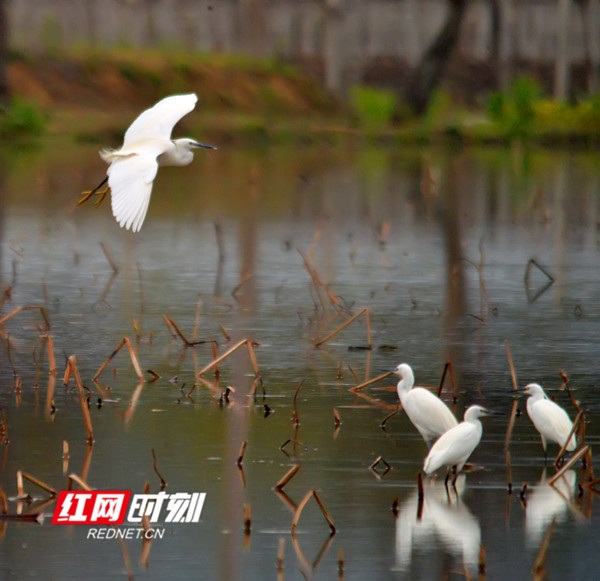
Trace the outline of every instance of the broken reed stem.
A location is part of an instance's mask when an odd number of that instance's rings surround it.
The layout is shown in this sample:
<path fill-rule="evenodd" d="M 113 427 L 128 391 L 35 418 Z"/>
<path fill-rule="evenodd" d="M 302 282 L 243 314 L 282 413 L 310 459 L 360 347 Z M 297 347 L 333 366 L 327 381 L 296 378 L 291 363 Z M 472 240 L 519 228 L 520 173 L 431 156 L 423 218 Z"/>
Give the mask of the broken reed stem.
<path fill-rule="evenodd" d="M 357 385 L 349 389 L 349 391 L 354 392 L 358 391 L 380 380 L 388 377 L 394 373 L 392 371 L 388 371 L 383 374 L 364 382 Z"/>
<path fill-rule="evenodd" d="M 95 382 L 100 375 L 120 350 L 123 346 L 127 346 L 132 364 L 140 382 L 145 382 L 145 379 L 143 375 L 134 349 L 128 337 L 124 337 L 117 347 L 108 358 L 96 373 L 93 379 Z"/>
<path fill-rule="evenodd" d="M 21 480 L 21 489 L 23 489 L 23 479 L 27 480 L 33 484 L 49 493 L 53 496 L 58 496 L 58 491 L 52 487 L 40 480 L 23 471 L 17 471 L 17 481 Z"/>
<path fill-rule="evenodd" d="M 75 473 L 71 473 L 68 477 L 68 490 L 72 490 L 73 484 L 74 482 L 82 489 L 87 491 L 91 491 L 92 489 L 85 480 Z"/>
<path fill-rule="evenodd" d="M 71 367 L 71 371 L 74 377 L 78 389 L 80 404 L 81 404 L 85 427 L 87 434 L 87 442 L 91 444 L 94 442 L 93 432 L 91 419 L 88 405 L 80 375 L 78 370 L 75 355 L 71 355 L 68 359 L 68 363 Z"/>
<path fill-rule="evenodd" d="M 453 365 L 451 361 L 447 361 L 444 367 L 444 370 L 441 378 L 440 383 L 438 390 L 438 397 L 440 397 L 444 386 L 445 379 L 448 372 L 450 376 L 452 395 L 455 402 L 457 398 L 456 391 L 455 378 L 454 376 Z"/>
<path fill-rule="evenodd" d="M 299 391 L 306 379 L 307 378 L 303 378 L 298 385 L 295 391 L 293 398 L 292 422 L 295 426 L 299 425 L 299 416 L 297 412 L 297 398 Z"/>
<path fill-rule="evenodd" d="M 588 452 L 590 448 L 588 444 L 575 453 L 563 467 L 548 481 L 548 485 L 553 485 L 559 478 L 563 476 L 566 471 L 570 468 L 584 455 Z"/>
<path fill-rule="evenodd" d="M 566 449 L 570 442 L 578 427 L 580 422 L 583 420 L 584 416 L 582 411 L 579 411 L 574 421 L 571 429 L 563 445 L 560 449 L 554 461 L 554 466 L 557 467 L 560 460 L 566 452 Z"/>
<path fill-rule="evenodd" d="M 358 312 L 343 323 L 336 329 L 329 334 L 324 338 L 314 344 L 315 347 L 318 348 L 326 342 L 336 335 L 354 321 L 361 315 L 365 314 L 367 329 L 367 344 L 368 348 L 372 347 L 371 335 L 370 318 L 370 309 L 365 307 Z"/>
<path fill-rule="evenodd" d="M 115 274 L 119 274 L 119 268 L 114 261 L 110 253 L 104 244 L 104 243 L 100 242 L 99 244 L 110 266 Z"/>
<path fill-rule="evenodd" d="M 510 348 L 508 340 L 505 340 L 505 344 L 506 348 L 508 361 L 510 370 L 513 387 L 514 391 L 518 389 L 518 385 L 512 357 Z"/>
<path fill-rule="evenodd" d="M 249 536 L 251 531 L 251 505 L 248 503 L 244 503 L 243 507 L 244 519 L 244 532 L 246 536 Z"/>
<path fill-rule="evenodd" d="M 236 464 L 237 464 L 238 467 L 241 467 L 244 457 L 248 441 L 244 440 L 241 445 Z"/>
<path fill-rule="evenodd" d="M 53 342 L 50 334 L 48 333 L 46 340 L 47 346 L 48 362 L 49 368 L 49 372 L 52 376 L 56 374 L 56 364 L 53 347 Z"/>
<path fill-rule="evenodd" d="M 513 487 L 512 480 L 511 459 L 510 451 L 506 449 L 506 455 L 505 453 L 507 469 L 508 490 L 508 494 L 512 494 L 512 485 Z"/>
<path fill-rule="evenodd" d="M 6 496 L 2 488 L 0 488 L 0 504 L 2 508 L 2 514 L 6 515 L 7 513 L 8 515 L 8 505 Z"/>
<path fill-rule="evenodd" d="M 332 534 L 335 534 L 336 530 L 335 526 L 331 518 L 327 512 L 323 504 L 314 489 L 311 489 L 305 496 L 299 504 L 297 508 L 292 522 L 291 529 L 291 533 L 294 538 L 295 534 L 295 530 L 298 523 L 300 517 L 305 506 L 312 496 L 314 497 L 320 508 L 332 531 Z"/>
<path fill-rule="evenodd" d="M 221 324 L 219 324 L 219 327 L 227 342 L 231 340 L 231 337 L 224 326 Z"/>
<path fill-rule="evenodd" d="M 336 408 L 333 408 L 334 423 L 334 427 L 337 428 L 341 425 L 341 419 L 339 413 Z"/>
<path fill-rule="evenodd" d="M 0 319 L 0 326 L 20 312 L 26 310 L 39 309 L 40 312 L 44 320 L 47 331 L 50 329 L 50 324 L 48 316 L 46 311 L 43 306 L 39 305 L 26 305 L 24 306 L 20 306 L 11 312 Z"/>
<path fill-rule="evenodd" d="M 252 343 L 249 339 L 244 339 L 233 346 L 224 353 L 212 361 L 212 362 L 196 373 L 196 377 L 200 377 L 208 371 L 219 364 L 222 361 L 228 357 L 234 352 L 241 347 L 245 345 L 247 346 L 250 357 L 255 373 L 258 374 L 259 372 L 258 366 L 256 360 Z"/>
<path fill-rule="evenodd" d="M 197 341 L 195 340 L 191 341 L 187 339 L 187 338 L 173 319 L 172 319 L 165 314 L 162 315 L 173 337 L 179 336 L 186 346 L 189 347 L 209 342 L 214 343 L 214 340 L 201 340 Z M 196 335 L 196 327 L 194 330 L 194 339 Z"/>
<path fill-rule="evenodd" d="M 567 375 L 564 370 L 560 370 L 559 374 L 563 380 L 563 387 L 567 392 L 569 398 L 573 406 L 578 412 L 582 412 L 582 411 L 577 401 L 573 396 L 569 384 L 569 379 Z"/>
<path fill-rule="evenodd" d="M 385 425 L 390 418 L 398 414 L 400 410 L 401 406 L 401 404 L 399 400 L 396 404 L 396 408 L 385 417 L 382 421 L 380 425 L 381 429 L 385 429 Z"/>
<path fill-rule="evenodd" d="M 505 438 L 505 443 L 504 448 L 507 452 L 514 427 L 518 405 L 518 400 L 514 399 L 510 415 Z"/>
<path fill-rule="evenodd" d="M 282 478 L 278 481 L 274 487 L 276 491 L 281 491 L 284 487 L 297 473 L 301 467 L 299 464 L 295 464 L 290 468 Z"/>
<path fill-rule="evenodd" d="M 277 566 L 278 572 L 281 576 L 283 573 L 283 566 L 285 550 L 285 540 L 284 536 L 279 538 L 278 546 L 277 561 Z"/>
<path fill-rule="evenodd" d="M 161 490 L 165 489 L 167 485 L 167 483 L 162 476 L 158 470 L 157 465 L 157 457 L 154 449 L 152 449 L 153 465 L 154 470 L 161 482 Z"/>

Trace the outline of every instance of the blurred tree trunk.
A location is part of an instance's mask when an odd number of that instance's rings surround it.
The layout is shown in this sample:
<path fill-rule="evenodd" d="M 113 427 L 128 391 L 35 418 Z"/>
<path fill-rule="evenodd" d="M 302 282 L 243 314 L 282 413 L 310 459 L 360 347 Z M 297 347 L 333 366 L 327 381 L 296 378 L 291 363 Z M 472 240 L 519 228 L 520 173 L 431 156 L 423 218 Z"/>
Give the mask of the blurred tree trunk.
<path fill-rule="evenodd" d="M 557 26 L 558 32 L 558 43 L 554 76 L 554 98 L 559 101 L 564 101 L 568 99 L 569 95 L 571 58 L 570 57 L 569 30 L 570 18 L 570 0 L 558 0 L 558 22 Z"/>
<path fill-rule="evenodd" d="M 435 39 L 425 52 L 418 65 L 409 84 L 405 95 L 408 106 L 417 114 L 421 114 L 426 111 L 432 94 L 439 84 L 443 77 L 445 68 L 454 49 L 458 42 L 462 22 L 467 4 L 467 0 L 449 0 L 449 11 L 444 25 Z"/>
<path fill-rule="evenodd" d="M 5 104 L 9 98 L 9 88 L 7 75 L 8 55 L 8 44 L 7 40 L 8 34 L 7 4 L 7 0 L 0 0 L 0 104 Z"/>

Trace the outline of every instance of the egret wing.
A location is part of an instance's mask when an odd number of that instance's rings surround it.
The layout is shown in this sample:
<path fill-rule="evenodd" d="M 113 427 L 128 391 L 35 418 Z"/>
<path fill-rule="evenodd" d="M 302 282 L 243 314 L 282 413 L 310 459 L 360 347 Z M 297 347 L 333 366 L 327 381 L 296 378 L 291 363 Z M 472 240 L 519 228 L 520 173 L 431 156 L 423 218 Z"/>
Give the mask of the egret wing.
<path fill-rule="evenodd" d="M 463 422 L 444 433 L 434 444 L 424 462 L 424 471 L 429 474 L 435 471 L 442 466 L 451 466 L 464 463 L 471 454 L 479 442 L 476 426 L 468 422 Z"/>
<path fill-rule="evenodd" d="M 573 424 L 565 410 L 550 400 L 545 399 L 535 402 L 531 408 L 530 416 L 535 426 L 542 435 L 548 440 L 556 443 L 562 447 L 565 443 L 573 426 Z M 573 451 L 576 447 L 576 440 L 573 436 L 569 442 L 568 451 Z"/>
<path fill-rule="evenodd" d="M 412 389 L 405 397 L 406 401 L 405 410 L 410 419 L 420 432 L 426 439 L 436 438 L 448 430 L 457 425 L 457 420 L 444 402 L 428 390 L 424 388 L 417 387 Z"/>
<path fill-rule="evenodd" d="M 111 202 L 113 214 L 120 226 L 135 232 L 139 231 L 145 218 L 151 194 L 152 185 L 158 169 L 157 155 L 152 154 L 134 155 L 116 158 L 111 164 L 108 170 L 108 181 L 111 191 Z"/>
<path fill-rule="evenodd" d="M 176 123 L 184 116 L 193 110 L 197 101 L 197 95 L 193 93 L 190 94 L 178 95 L 167 97 L 158 102 L 151 108 L 144 111 L 138 116 L 127 130 L 124 137 L 123 150 L 138 142 L 159 139 L 170 139 L 172 130 Z"/>

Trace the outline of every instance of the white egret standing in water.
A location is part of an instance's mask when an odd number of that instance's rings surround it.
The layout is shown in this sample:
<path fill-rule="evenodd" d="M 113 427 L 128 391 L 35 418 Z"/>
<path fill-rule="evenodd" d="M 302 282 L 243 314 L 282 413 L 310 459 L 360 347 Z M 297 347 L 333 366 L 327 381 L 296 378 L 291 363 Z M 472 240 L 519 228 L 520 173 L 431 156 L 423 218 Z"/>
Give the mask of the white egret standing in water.
<path fill-rule="evenodd" d="M 414 375 L 411 367 L 407 363 L 402 363 L 395 368 L 394 372 L 400 379 L 397 385 L 397 390 L 400 401 L 408 417 L 429 446 L 430 442 L 438 437 L 448 430 L 457 425 L 457 420 L 445 403 L 427 389 L 419 387 L 414 387 Z"/>
<path fill-rule="evenodd" d="M 531 395 L 527 398 L 527 411 L 530 418 L 535 427 L 540 434 L 545 456 L 548 441 L 556 443 L 563 448 L 573 427 L 573 423 L 563 408 L 549 399 L 540 385 L 536 383 L 531 383 L 526 386 L 517 390 Z M 574 433 L 566 446 L 566 451 L 574 451 L 577 446 L 577 442 Z"/>
<path fill-rule="evenodd" d="M 174 126 L 181 118 L 193 110 L 198 98 L 194 93 L 164 98 L 151 108 L 141 113 L 126 131 L 122 147 L 117 150 L 105 149 L 100 152 L 100 156 L 109 164 L 106 178 L 94 190 L 83 193 L 79 204 L 85 202 L 93 195 L 99 195 L 98 206 L 102 201 L 110 187 L 111 193 L 112 212 L 120 226 L 135 232 L 139 231 L 144 221 L 149 203 L 153 183 L 159 166 L 185 166 L 192 162 L 195 148 L 218 149 L 214 146 L 205 144 L 190 138 L 171 139 L 171 133 Z M 100 189 L 108 180 L 108 187 L 100 191 Z"/>
<path fill-rule="evenodd" d="M 429 476 L 442 466 L 446 466 L 448 470 L 445 480 L 446 487 L 451 471 L 455 468 L 455 474 L 452 482 L 454 487 L 458 474 L 479 443 L 482 435 L 482 425 L 479 418 L 493 413 L 478 405 L 472 405 L 466 410 L 463 421 L 443 434 L 433 445 L 424 461 L 424 470 Z"/>

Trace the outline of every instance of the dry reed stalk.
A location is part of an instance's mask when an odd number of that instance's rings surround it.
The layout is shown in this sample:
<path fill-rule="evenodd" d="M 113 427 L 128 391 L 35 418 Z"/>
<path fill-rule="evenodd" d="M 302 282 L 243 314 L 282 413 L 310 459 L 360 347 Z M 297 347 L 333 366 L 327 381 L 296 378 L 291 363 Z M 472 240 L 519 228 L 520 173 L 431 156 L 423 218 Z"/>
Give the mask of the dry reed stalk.
<path fill-rule="evenodd" d="M 342 304 L 337 296 L 334 295 L 329 288 L 320 278 L 316 269 L 312 267 L 307 257 L 298 249 L 296 249 L 302 258 L 304 266 L 312 280 L 314 288 L 317 294 L 318 299 L 321 304 L 321 309 L 325 312 L 325 302 L 321 293 L 324 292 L 336 311 L 343 314 L 347 310 Z"/>
<path fill-rule="evenodd" d="M 219 327 L 221 331 L 224 336 L 226 341 L 229 342 L 231 339 L 231 337 L 224 326 L 221 324 L 219 324 Z"/>
<path fill-rule="evenodd" d="M 146 513 L 142 518 L 142 528 L 146 531 L 150 530 L 152 528 L 151 525 L 149 517 Z M 149 481 L 146 481 L 144 485 L 143 492 L 145 494 L 149 494 L 150 492 L 150 488 Z"/>
<path fill-rule="evenodd" d="M 2 508 L 2 514 L 4 515 L 8 514 L 8 505 L 6 496 L 2 488 L 0 488 L 0 504 Z"/>
<path fill-rule="evenodd" d="M 505 438 L 504 450 L 508 452 L 510 441 L 514 427 L 518 405 L 518 401 L 515 399 L 513 402 L 506 433 Z"/>
<path fill-rule="evenodd" d="M 100 242 L 99 244 L 111 268 L 115 274 L 119 274 L 119 268 L 114 261 L 110 253 L 104 243 Z"/>
<path fill-rule="evenodd" d="M 561 447 L 554 461 L 554 465 L 558 470 L 558 465 L 560 461 L 566 452 L 566 448 L 577 429 L 580 423 L 584 418 L 583 412 L 579 411 L 574 421 L 571 429 L 568 436 L 565 440 L 565 444 Z M 581 442 L 578 444 L 581 445 Z"/>
<path fill-rule="evenodd" d="M 241 468 L 244 457 L 248 442 L 244 440 L 241 445 L 240 449 L 236 463 L 239 468 L 240 466 Z"/>
<path fill-rule="evenodd" d="M 318 495 L 315 489 L 311 489 L 305 496 L 299 504 L 291 526 L 291 532 L 292 536 L 295 536 L 295 530 L 303 509 L 312 496 L 317 503 L 333 534 L 336 534 L 336 528 L 334 523 Z"/>
<path fill-rule="evenodd" d="M 75 355 L 71 355 L 68 359 L 68 363 L 71 367 L 71 370 L 75 380 L 78 390 L 79 398 L 84 420 L 84 422 L 87 434 L 87 442 L 91 444 L 94 442 L 93 432 L 91 418 L 85 395 L 84 388 L 77 366 L 76 357 Z"/>
<path fill-rule="evenodd" d="M 535 561 L 533 571 L 533 581 L 541 581 L 547 577 L 547 572 L 544 565 L 549 544 L 556 525 L 556 517 L 554 517 L 547 531 L 538 554 Z"/>
<path fill-rule="evenodd" d="M 131 420 L 136 409 L 137 405 L 145 384 L 144 382 L 139 382 L 136 387 L 131 397 L 130 403 L 124 415 L 124 421 L 127 425 Z"/>
<path fill-rule="evenodd" d="M 148 382 L 151 383 L 152 383 L 162 378 L 161 377 L 161 376 L 152 370 L 151 369 L 147 369 L 147 373 L 149 373 L 152 377 L 152 379 Z"/>
<path fill-rule="evenodd" d="M 280 536 L 278 544 L 277 561 L 278 579 L 283 579 L 283 568 L 285 549 L 285 538 Z"/>
<path fill-rule="evenodd" d="M 153 465 L 154 470 L 161 482 L 161 491 L 162 491 L 166 488 L 167 484 L 167 483 L 162 476 L 158 470 L 157 465 L 157 457 L 154 449 L 152 449 Z"/>
<path fill-rule="evenodd" d="M 0 408 L 2 417 L 1 416 L 0 429 L 0 437 L 3 443 L 7 444 L 10 442 L 7 423 L 5 411 L 3 407 Z"/>
<path fill-rule="evenodd" d="M 243 504 L 244 526 L 244 532 L 245 536 L 249 536 L 251 531 L 251 506 L 248 502 Z"/>
<path fill-rule="evenodd" d="M 230 294 L 237 302 L 238 300 L 238 296 L 237 296 L 241 288 L 247 281 L 251 279 L 256 275 L 253 273 L 247 273 L 241 280 L 233 289 Z"/>
<path fill-rule="evenodd" d="M 376 478 L 380 479 L 391 471 L 391 467 L 389 463 L 380 455 L 372 462 L 369 468 Z M 377 471 L 377 467 L 379 464 L 383 464 L 385 468 L 381 474 Z"/>
<path fill-rule="evenodd" d="M 352 392 L 356 392 L 380 380 L 388 377 L 394 373 L 392 371 L 388 371 L 383 374 L 364 382 L 356 385 L 348 390 Z"/>
<path fill-rule="evenodd" d="M 46 328 L 46 330 L 50 330 L 50 324 L 48 316 L 46 311 L 44 307 L 40 305 L 26 305 L 24 306 L 20 306 L 15 309 L 10 313 L 6 315 L 0 319 L 0 326 L 13 317 L 22 311 L 38 309 L 43 317 Z"/>
<path fill-rule="evenodd" d="M 122 551 L 124 563 L 127 575 L 129 581 L 134 581 L 134 575 L 131 566 L 131 562 L 125 541 L 121 538 L 119 538 Z"/>
<path fill-rule="evenodd" d="M 455 378 L 453 369 L 453 365 L 451 361 L 447 361 L 445 364 L 442 376 L 440 382 L 437 395 L 440 397 L 444 386 L 446 376 L 449 372 L 451 385 L 452 395 L 454 402 L 458 401 L 457 400 Z"/>
<path fill-rule="evenodd" d="M 301 467 L 299 464 L 294 464 L 286 473 L 276 484 L 274 487 L 276 491 L 282 491 L 285 486 L 297 473 Z"/>
<path fill-rule="evenodd" d="M 259 373 L 258 367 L 254 353 L 253 342 L 248 339 L 245 339 L 240 341 L 229 349 L 224 353 L 212 361 L 212 362 L 196 373 L 196 376 L 199 378 L 205 373 L 220 363 L 238 349 L 246 344 L 250 357 L 255 373 L 255 375 Z"/>
<path fill-rule="evenodd" d="M 512 479 L 511 462 L 511 458 L 510 451 L 506 450 L 505 456 L 506 460 L 507 470 L 508 490 L 508 494 L 512 494 L 512 485 L 513 487 Z"/>
<path fill-rule="evenodd" d="M 318 348 L 332 338 L 358 318 L 360 316 L 364 314 L 366 319 L 367 346 L 369 349 L 372 348 L 371 332 L 370 317 L 370 310 L 367 306 L 348 319 L 340 326 L 325 337 L 314 344 L 314 347 Z"/>
<path fill-rule="evenodd" d="M 49 372 L 52 376 L 56 374 L 56 364 L 53 347 L 53 342 L 50 334 L 48 332 L 46 339 L 47 350 L 48 358 Z"/>
<path fill-rule="evenodd" d="M 54 404 L 53 398 L 54 396 L 56 377 L 50 374 L 46 393 L 46 397 L 45 412 L 47 416 L 53 414 Z"/>
<path fill-rule="evenodd" d="M 297 397 L 302 386 L 306 379 L 307 378 L 303 378 L 298 385 L 295 391 L 293 398 L 292 422 L 295 426 L 299 425 L 299 416 L 297 410 Z"/>
<path fill-rule="evenodd" d="M 132 364 L 140 382 L 146 381 L 143 375 L 134 349 L 128 337 L 124 337 L 117 347 L 108 358 L 96 373 L 93 379 L 95 382 L 100 375 L 120 350 L 123 346 L 127 346 Z"/>
<path fill-rule="evenodd" d="M 87 491 L 91 491 L 92 489 L 85 480 L 75 473 L 71 473 L 68 477 L 68 490 L 73 490 L 73 483 L 77 484 L 80 488 Z"/>
<path fill-rule="evenodd" d="M 339 428 L 341 424 L 341 419 L 339 413 L 336 408 L 333 408 L 334 423 L 334 427 L 337 428 Z"/>
<path fill-rule="evenodd" d="M 581 413 L 582 411 L 577 401 L 574 397 L 570 388 L 569 383 L 569 379 L 565 371 L 561 369 L 559 373 L 563 381 L 563 385 L 561 387 L 567 391 L 568 396 L 571 403 L 578 413 Z"/>
<path fill-rule="evenodd" d="M 565 472 L 569 469 L 583 456 L 587 453 L 590 448 L 588 444 L 578 450 L 569 460 L 548 482 L 549 485 L 553 485 L 559 478 L 563 476 Z"/>
<path fill-rule="evenodd" d="M 424 503 L 424 489 L 422 473 L 420 471 L 417 475 L 417 482 L 418 498 L 417 513 L 416 517 L 419 522 L 422 520 L 423 509 Z"/>
<path fill-rule="evenodd" d="M 344 579 L 345 559 L 343 547 L 340 547 L 338 553 L 338 577 L 339 581 Z"/>
<path fill-rule="evenodd" d="M 187 347 L 208 343 L 215 343 L 215 340 L 194 340 L 190 341 L 184 334 L 174 320 L 169 317 L 165 314 L 162 315 L 166 323 L 170 330 L 173 337 L 178 336 L 184 343 Z M 194 331 L 194 336 L 195 338 L 196 331 Z"/>
<path fill-rule="evenodd" d="M 398 401 L 394 410 L 387 415 L 386 416 L 382 421 L 380 425 L 380 426 L 384 431 L 385 429 L 385 425 L 390 418 L 398 414 L 401 408 L 401 404 L 400 401 Z"/>
<path fill-rule="evenodd" d="M 65 370 L 63 378 L 63 384 L 65 387 L 68 386 L 70 380 L 71 374 L 71 368 L 68 364 L 65 366 Z"/>
<path fill-rule="evenodd" d="M 23 471 L 17 471 L 17 481 L 21 480 L 21 489 L 23 489 L 23 479 L 28 481 L 33 484 L 54 496 L 58 496 L 58 491 L 52 487 L 48 485 L 42 481 Z M 21 494 L 18 495 L 21 496 Z"/>
<path fill-rule="evenodd" d="M 17 471 L 16 475 L 17 485 L 17 497 L 18 499 L 22 499 L 27 498 L 28 495 L 25 494 L 24 487 L 22 472 L 21 471 Z"/>
<path fill-rule="evenodd" d="M 69 445 L 67 441 L 63 439 L 63 452 L 62 456 L 63 464 L 63 475 L 66 475 L 68 471 L 70 454 L 69 456 Z"/>
<path fill-rule="evenodd" d="M 486 554 L 485 547 L 483 543 L 480 544 L 478 559 L 478 571 L 479 581 L 485 581 L 486 561 Z"/>

